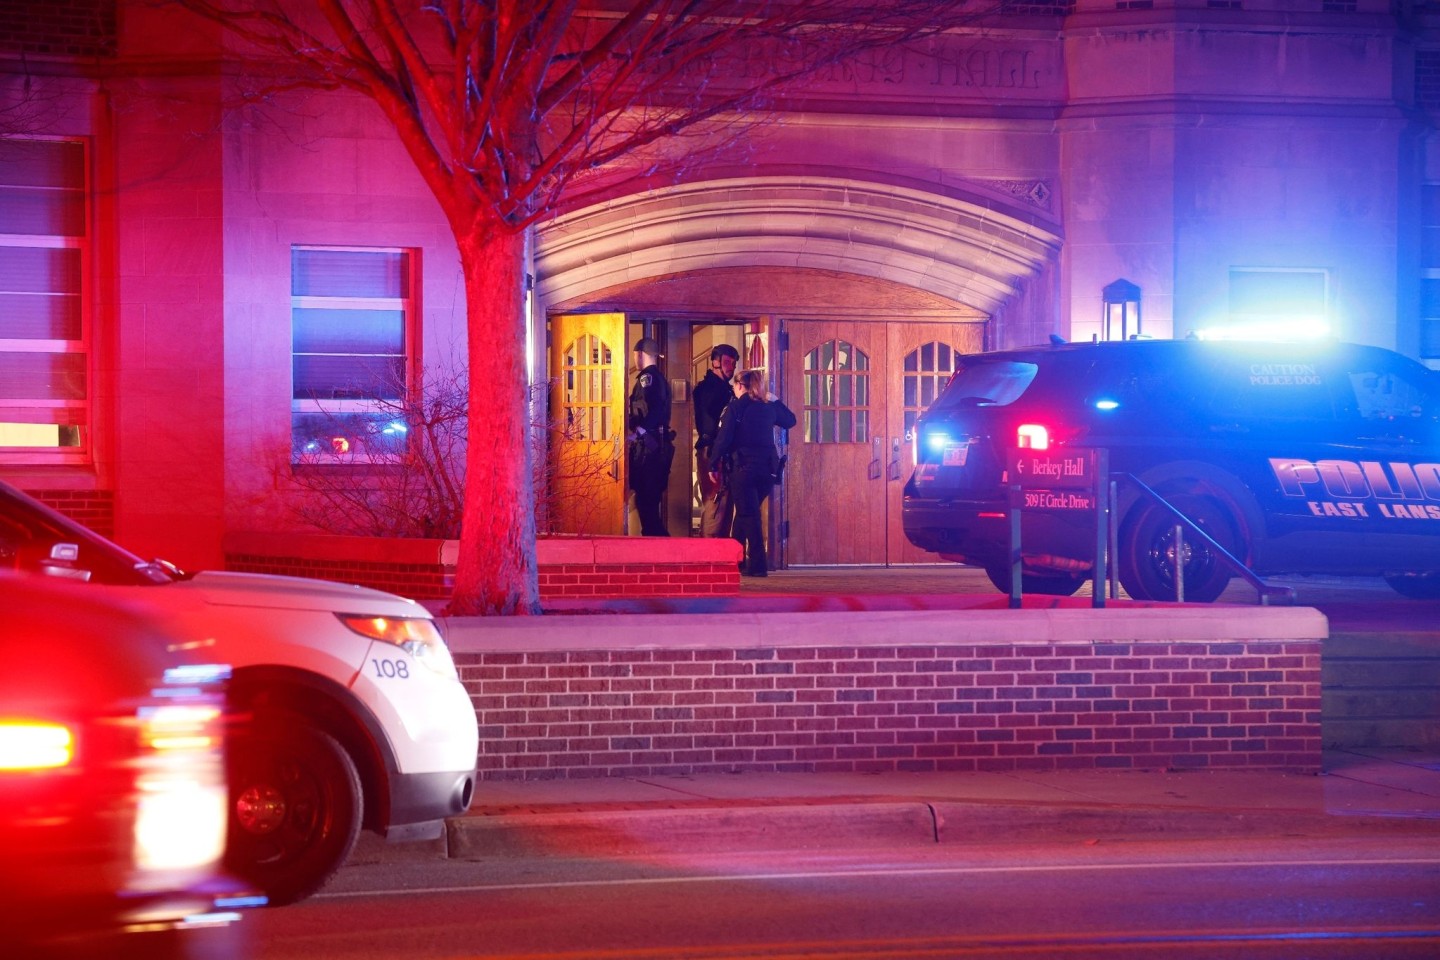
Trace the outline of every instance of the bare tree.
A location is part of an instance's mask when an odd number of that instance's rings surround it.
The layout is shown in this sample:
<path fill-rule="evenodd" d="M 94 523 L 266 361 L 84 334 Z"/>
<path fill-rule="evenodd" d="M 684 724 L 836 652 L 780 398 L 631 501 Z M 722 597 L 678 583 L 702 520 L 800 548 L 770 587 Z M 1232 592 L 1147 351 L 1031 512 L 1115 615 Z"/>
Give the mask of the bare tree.
<path fill-rule="evenodd" d="M 318 413 L 312 415 L 293 452 L 294 470 L 287 464 L 277 482 L 297 486 L 306 494 L 295 509 L 299 519 L 319 529 L 338 534 L 396 537 L 458 538 L 461 526 L 469 390 L 465 372 L 458 362 L 431 364 L 418 384 L 391 382 L 368 385 L 358 393 L 373 398 L 371 409 L 359 416 L 323 399 L 315 398 Z"/>
<path fill-rule="evenodd" d="M 537 221 L 615 190 L 617 177 L 653 177 L 686 149 L 675 138 L 746 117 L 802 78 L 855 57 L 934 34 L 973 16 L 965 0 L 298 0 L 173 0 L 220 24 L 249 49 L 299 74 L 276 81 L 355 89 L 377 103 L 437 199 L 454 233 L 465 280 L 471 408 L 461 540 L 452 614 L 538 613 L 533 475 L 527 456 L 524 284 L 526 230 Z"/>
<path fill-rule="evenodd" d="M 290 463 L 275 472 L 276 485 L 298 487 L 304 495 L 294 508 L 297 519 L 319 530 L 340 535 L 458 539 L 461 531 L 469 390 L 464 370 L 452 363 L 432 364 L 421 384 L 387 383 L 359 391 L 368 397 L 394 397 L 374 400 L 371 411 L 361 417 L 319 398 L 311 429 L 302 432 Z M 584 454 L 568 441 L 581 439 L 579 425 L 552 414 L 546 401 L 551 384 L 543 381 L 531 385 L 532 434 L 537 445 L 563 451 L 557 456 L 535 459 L 532 483 L 537 491 L 536 512 L 540 527 L 551 532 L 560 516 L 572 532 L 583 533 L 600 519 L 596 514 L 599 492 L 612 481 L 606 463 Z"/>

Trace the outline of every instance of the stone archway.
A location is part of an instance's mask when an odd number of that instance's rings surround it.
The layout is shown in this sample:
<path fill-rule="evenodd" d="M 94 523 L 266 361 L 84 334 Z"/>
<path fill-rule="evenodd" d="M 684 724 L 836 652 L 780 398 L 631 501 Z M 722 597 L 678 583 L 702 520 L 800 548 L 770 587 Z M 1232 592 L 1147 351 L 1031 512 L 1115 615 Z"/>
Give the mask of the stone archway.
<path fill-rule="evenodd" d="M 910 563 L 920 559 L 901 537 L 891 537 L 908 459 L 903 403 L 886 391 L 904 382 L 905 338 L 913 333 L 943 352 L 982 349 L 986 321 L 1024 298 L 1032 280 L 1046 275 L 1056 260 L 1061 238 L 1021 216 L 1008 214 L 998 199 L 946 196 L 912 186 L 813 176 L 771 176 L 713 180 L 625 197 L 557 219 L 538 232 L 535 260 L 540 317 L 607 312 L 668 319 L 667 327 L 686 328 L 686 318 L 744 319 L 779 358 L 770 377 L 782 397 L 795 388 L 789 329 L 805 337 L 839 323 L 848 343 L 875 342 L 877 387 L 865 402 L 877 428 L 845 445 L 794 451 L 812 490 L 809 510 L 819 516 L 830 506 L 854 522 L 821 524 L 816 529 L 846 529 L 846 536 L 825 538 L 801 524 L 792 545 L 797 563 Z M 692 466 L 673 471 L 671 492 L 679 504 Z M 677 357 L 689 342 L 687 330 L 673 340 Z M 686 431 L 689 412 L 677 410 L 674 427 Z M 1052 331 L 1053 317 L 1036 318 L 1036 328 Z M 789 511 L 783 495 L 776 498 L 781 517 Z M 843 469 L 859 456 L 860 471 Z"/>
<path fill-rule="evenodd" d="M 1031 220 L 1007 213 L 994 198 L 950 196 L 913 187 L 843 178 L 789 175 L 709 180 L 621 198 L 558 218 L 538 231 L 536 250 L 537 294 L 541 304 L 575 303 L 600 292 L 679 274 L 730 267 L 783 267 L 828 271 L 893 282 L 993 315 L 1056 258 L 1061 237 Z"/>

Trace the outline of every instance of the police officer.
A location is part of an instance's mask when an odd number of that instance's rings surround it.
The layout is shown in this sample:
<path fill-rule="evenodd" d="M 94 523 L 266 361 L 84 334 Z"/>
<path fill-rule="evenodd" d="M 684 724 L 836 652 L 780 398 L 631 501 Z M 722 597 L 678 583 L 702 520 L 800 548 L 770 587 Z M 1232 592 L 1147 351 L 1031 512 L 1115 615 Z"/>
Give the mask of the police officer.
<path fill-rule="evenodd" d="M 718 431 L 721 415 L 733 397 L 731 383 L 739 358 L 739 351 L 731 345 L 722 343 L 714 347 L 710 354 L 710 369 L 693 390 L 694 419 L 698 437 L 695 446 L 702 502 L 701 534 L 706 537 L 729 537 L 733 510 L 726 485 L 710 478 L 709 465 L 711 449 Z"/>
<path fill-rule="evenodd" d="M 658 367 L 659 345 L 653 338 L 645 337 L 636 342 L 634 349 L 634 364 L 638 372 L 629 399 L 627 426 L 630 436 L 628 448 L 628 465 L 629 485 L 634 490 L 636 510 L 640 518 L 642 536 L 669 536 L 659 505 L 665 490 L 674 453 L 673 439 L 675 435 L 670 426 L 672 396 L 669 385 Z"/>
<path fill-rule="evenodd" d="M 767 577 L 767 558 L 760 507 L 779 478 L 781 464 L 774 437 L 775 428 L 788 429 L 796 425 L 797 417 L 782 401 L 767 398 L 763 371 L 751 369 L 734 377 L 733 390 L 735 398 L 726 408 L 711 453 L 712 480 L 718 480 L 724 463 L 729 460 L 727 482 L 734 507 L 733 536 L 742 543 L 744 557 L 740 569 L 742 576 Z"/>

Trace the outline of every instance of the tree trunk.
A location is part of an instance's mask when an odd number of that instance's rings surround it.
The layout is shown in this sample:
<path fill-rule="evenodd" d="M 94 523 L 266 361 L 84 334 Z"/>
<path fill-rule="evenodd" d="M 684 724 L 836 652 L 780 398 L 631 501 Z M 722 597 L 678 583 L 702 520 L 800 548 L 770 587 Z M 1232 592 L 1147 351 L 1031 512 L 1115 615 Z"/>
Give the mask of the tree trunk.
<path fill-rule="evenodd" d="M 527 368 L 525 363 L 526 319 L 524 307 L 524 235 L 501 228 L 490 228 L 482 223 L 457 238 L 466 289 L 469 369 L 468 436 L 462 526 L 453 597 L 447 611 L 451 615 L 536 614 L 540 612 L 536 556 L 535 500 L 530 463 Z"/>

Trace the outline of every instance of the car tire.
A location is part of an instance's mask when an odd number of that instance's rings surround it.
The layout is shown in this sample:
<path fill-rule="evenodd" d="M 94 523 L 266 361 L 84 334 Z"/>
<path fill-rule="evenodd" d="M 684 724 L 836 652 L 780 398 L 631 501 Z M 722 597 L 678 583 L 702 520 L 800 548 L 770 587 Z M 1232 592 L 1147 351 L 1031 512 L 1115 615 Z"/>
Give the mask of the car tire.
<path fill-rule="evenodd" d="M 1022 575 L 1022 593 L 1058 596 L 1073 596 L 1088 579 L 1088 575 L 1059 573 L 1051 574 L 1041 574 L 1025 571 Z M 1009 594 L 1011 586 L 1011 578 L 1009 569 L 1000 565 L 990 565 L 985 567 L 986 575 L 994 586 L 1003 593 Z"/>
<path fill-rule="evenodd" d="M 1141 501 L 1122 526 L 1119 535 L 1117 572 L 1122 585 L 1132 599 L 1162 602 L 1176 599 L 1175 578 L 1174 522 L 1169 512 L 1152 503 Z M 1222 594 L 1232 577 L 1232 572 L 1223 559 L 1198 537 L 1186 536 L 1184 540 L 1184 599 L 1188 602 L 1212 602 Z M 1166 499 L 1235 557 L 1239 539 L 1230 515 L 1221 503 L 1208 496 L 1193 494 L 1168 495 Z"/>
<path fill-rule="evenodd" d="M 1387 574 L 1383 578 L 1399 594 L 1410 599 L 1427 600 L 1440 599 L 1440 573 L 1434 572 L 1407 574 Z"/>
<path fill-rule="evenodd" d="M 264 893 L 273 906 L 295 902 L 318 890 L 351 853 L 361 827 L 363 793 L 355 762 L 337 740 L 299 716 L 288 714 L 261 715 L 233 735 L 227 747 L 230 797 L 230 823 L 226 857 L 226 867 Z"/>

